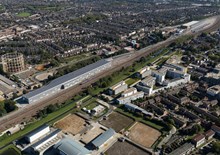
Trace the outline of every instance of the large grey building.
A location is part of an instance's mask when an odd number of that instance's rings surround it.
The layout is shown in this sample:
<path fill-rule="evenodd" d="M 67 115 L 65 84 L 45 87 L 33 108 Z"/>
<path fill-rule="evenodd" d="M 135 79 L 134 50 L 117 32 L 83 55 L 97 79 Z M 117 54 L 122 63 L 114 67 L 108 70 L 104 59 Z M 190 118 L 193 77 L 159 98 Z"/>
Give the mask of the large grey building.
<path fill-rule="evenodd" d="M 111 67 L 111 60 L 107 59 L 102 59 L 102 60 L 87 66 L 75 71 L 58 78 L 52 81 L 47 85 L 42 87 L 27 94 L 23 95 L 22 99 L 27 102 L 30 103 L 34 103 L 40 100 L 44 99 L 48 97 L 56 94 L 60 92 L 64 89 L 66 89 L 81 83 L 82 82 L 99 73 L 102 71 L 107 69 Z"/>

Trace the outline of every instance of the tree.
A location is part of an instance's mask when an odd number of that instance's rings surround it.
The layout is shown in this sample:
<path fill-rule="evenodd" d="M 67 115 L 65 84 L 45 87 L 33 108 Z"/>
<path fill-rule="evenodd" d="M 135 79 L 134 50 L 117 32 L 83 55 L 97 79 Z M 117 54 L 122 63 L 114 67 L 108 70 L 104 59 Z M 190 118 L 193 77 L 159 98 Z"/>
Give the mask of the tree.
<path fill-rule="evenodd" d="M 16 103 L 14 101 L 10 100 L 5 100 L 5 107 L 4 107 L 7 112 L 8 113 L 15 110 L 16 108 L 17 110 L 16 104 L 15 106 Z"/>
<path fill-rule="evenodd" d="M 213 148 L 213 152 L 217 154 L 220 154 L 220 142 L 214 142 L 212 148 Z"/>
<path fill-rule="evenodd" d="M 59 62 L 57 60 L 53 59 L 50 61 L 50 65 L 53 67 L 59 66 Z"/>
<path fill-rule="evenodd" d="M 47 114 L 51 113 L 57 110 L 57 109 L 56 105 L 49 105 L 47 108 Z"/>
<path fill-rule="evenodd" d="M 4 108 L 0 106 L 0 116 L 2 116 L 7 113 L 5 109 Z"/>

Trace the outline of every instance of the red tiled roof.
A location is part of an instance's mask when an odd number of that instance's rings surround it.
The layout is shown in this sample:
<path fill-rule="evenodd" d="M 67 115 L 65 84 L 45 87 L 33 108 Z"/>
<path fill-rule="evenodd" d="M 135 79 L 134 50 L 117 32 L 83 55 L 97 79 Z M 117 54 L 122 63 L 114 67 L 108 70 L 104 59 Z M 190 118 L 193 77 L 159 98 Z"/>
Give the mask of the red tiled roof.
<path fill-rule="evenodd" d="M 210 129 L 210 130 L 207 131 L 203 134 L 207 137 L 209 137 L 215 134 L 215 132 L 214 131 Z"/>
<path fill-rule="evenodd" d="M 204 138 L 206 137 L 202 134 L 197 134 L 193 139 L 193 141 L 197 142 L 203 139 Z"/>
<path fill-rule="evenodd" d="M 214 124 L 211 128 L 212 130 L 220 132 L 220 127 L 215 125 Z"/>

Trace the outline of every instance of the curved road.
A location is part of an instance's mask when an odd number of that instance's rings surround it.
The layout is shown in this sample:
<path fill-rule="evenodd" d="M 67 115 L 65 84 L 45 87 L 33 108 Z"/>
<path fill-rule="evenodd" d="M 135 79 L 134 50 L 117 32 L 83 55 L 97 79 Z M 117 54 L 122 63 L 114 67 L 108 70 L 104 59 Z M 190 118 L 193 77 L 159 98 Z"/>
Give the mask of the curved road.
<path fill-rule="evenodd" d="M 37 103 L 28 105 L 24 107 L 1 118 L 0 119 L 0 131 L 3 131 L 9 128 L 14 125 L 22 122 L 31 118 L 31 116 L 34 116 L 38 111 L 51 104 L 60 103 L 61 103 L 71 98 L 75 95 L 83 90 L 87 87 L 101 78 L 111 74 L 116 71 L 120 70 L 122 67 L 126 67 L 131 65 L 136 61 L 140 59 L 141 57 L 146 56 L 160 49 L 169 45 L 174 42 L 179 38 L 187 34 L 188 35 L 193 35 L 195 36 L 200 34 L 203 32 L 211 32 L 220 28 L 220 16 L 219 16 L 212 17 L 216 20 L 215 21 L 207 26 L 203 27 L 199 30 L 193 33 L 189 31 L 187 33 L 177 37 L 173 37 L 166 40 L 142 49 L 128 56 L 120 57 L 114 59 L 112 64 L 113 64 L 111 68 L 91 78 L 81 85 L 77 85 L 74 87 L 65 90 L 54 96 Z"/>

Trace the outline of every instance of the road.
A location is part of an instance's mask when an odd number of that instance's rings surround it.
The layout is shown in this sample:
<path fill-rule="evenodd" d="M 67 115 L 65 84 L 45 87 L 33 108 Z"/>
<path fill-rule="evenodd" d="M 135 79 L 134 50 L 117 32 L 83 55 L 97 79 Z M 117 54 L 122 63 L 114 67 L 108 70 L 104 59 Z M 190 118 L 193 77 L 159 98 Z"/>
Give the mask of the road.
<path fill-rule="evenodd" d="M 3 131 L 17 124 L 27 120 L 31 119 L 31 116 L 34 116 L 38 111 L 51 104 L 60 103 L 62 103 L 71 98 L 75 95 L 83 90 L 87 87 L 101 78 L 111 74 L 116 71 L 120 70 L 122 67 L 126 67 L 131 65 L 142 57 L 148 56 L 150 54 L 156 51 L 169 45 L 174 42 L 179 38 L 185 35 L 185 34 L 180 35 L 182 36 L 174 37 L 170 38 L 166 40 L 142 49 L 128 56 L 127 55 L 120 57 L 118 57 L 113 60 L 113 64 L 111 68 L 101 73 L 100 73 L 93 77 L 88 80 L 81 85 L 77 85 L 61 92 L 55 96 L 49 98 L 35 104 L 31 104 L 24 107 L 5 116 L 0 118 L 0 131 Z M 193 35 L 195 36 L 200 34 L 203 32 L 210 32 L 216 30 L 220 28 L 220 16 L 215 16 L 213 22 L 206 26 L 193 33 L 188 32 L 187 35 Z"/>

